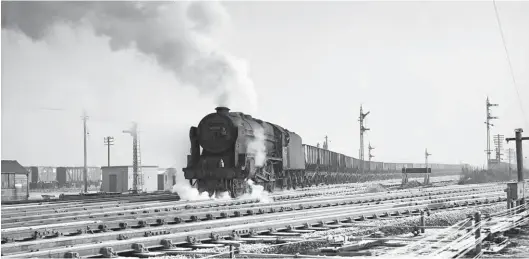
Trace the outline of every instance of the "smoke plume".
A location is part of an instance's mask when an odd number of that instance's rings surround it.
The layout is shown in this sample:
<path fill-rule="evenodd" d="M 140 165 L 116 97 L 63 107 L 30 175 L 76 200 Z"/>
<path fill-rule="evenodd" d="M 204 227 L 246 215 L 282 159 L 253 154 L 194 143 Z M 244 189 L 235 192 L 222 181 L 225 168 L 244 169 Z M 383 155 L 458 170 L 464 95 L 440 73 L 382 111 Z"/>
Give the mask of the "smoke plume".
<path fill-rule="evenodd" d="M 259 127 L 254 129 L 254 139 L 247 144 L 247 153 L 251 154 L 254 156 L 255 162 L 255 166 L 258 167 L 262 167 L 265 165 L 266 159 L 266 149 L 265 140 L 264 129 L 261 127 Z"/>
<path fill-rule="evenodd" d="M 207 1 L 189 2 L 130 2 L 126 1 L 106 2 L 60 2 L 2 2 L 2 28 L 18 30 L 34 40 L 42 40 L 53 31 L 54 26 L 66 24 L 73 27 L 84 25 L 91 26 L 97 35 L 108 37 L 111 49 L 115 51 L 134 48 L 146 55 L 154 58 L 160 66 L 172 72 L 181 83 L 196 87 L 203 94 L 213 94 L 219 106 L 233 106 L 250 110 L 256 110 L 256 95 L 252 81 L 248 77 L 247 64 L 242 60 L 238 59 L 223 51 L 214 42 L 214 38 L 227 20 L 228 16 L 220 3 Z"/>

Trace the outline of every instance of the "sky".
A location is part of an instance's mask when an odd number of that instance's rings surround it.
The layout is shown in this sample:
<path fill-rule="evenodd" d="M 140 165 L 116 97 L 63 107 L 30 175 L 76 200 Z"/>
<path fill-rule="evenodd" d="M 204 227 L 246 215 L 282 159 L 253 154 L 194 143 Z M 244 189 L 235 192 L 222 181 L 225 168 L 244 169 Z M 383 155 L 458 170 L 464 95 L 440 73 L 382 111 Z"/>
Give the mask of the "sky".
<path fill-rule="evenodd" d="M 83 108 L 88 114 L 88 165 L 107 165 L 107 150 L 103 143 L 104 136 L 114 136 L 115 142 L 111 149 L 111 165 L 132 164 L 132 137 L 122 132 L 135 120 L 140 124 L 141 164 L 183 168 L 189 150 L 188 127 L 197 125 L 202 118 L 220 104 L 279 125 L 299 134 L 306 144 L 322 143 L 326 135 L 330 138 L 329 149 L 358 158 L 359 144 L 359 106 L 370 112 L 366 120 L 366 145 L 371 142 L 375 161 L 423 163 L 425 147 L 430 152 L 429 163 L 484 165 L 486 158 L 485 99 L 500 105 L 492 108 L 492 114 L 501 118 L 494 121 L 491 133 L 514 137 L 514 128 L 523 128 L 529 136 L 529 37 L 529 2 L 497 2 L 498 11 L 516 82 L 513 82 L 492 1 L 468 2 L 246 2 L 152 3 L 139 7 L 126 2 L 77 4 L 41 3 L 37 12 L 33 2 L 15 6 L 2 3 L 2 42 L 1 159 L 17 159 L 24 165 L 83 165 Z M 529 155 L 529 143 L 524 143 L 525 157 Z M 504 148 L 514 148 L 514 143 L 504 143 Z"/>

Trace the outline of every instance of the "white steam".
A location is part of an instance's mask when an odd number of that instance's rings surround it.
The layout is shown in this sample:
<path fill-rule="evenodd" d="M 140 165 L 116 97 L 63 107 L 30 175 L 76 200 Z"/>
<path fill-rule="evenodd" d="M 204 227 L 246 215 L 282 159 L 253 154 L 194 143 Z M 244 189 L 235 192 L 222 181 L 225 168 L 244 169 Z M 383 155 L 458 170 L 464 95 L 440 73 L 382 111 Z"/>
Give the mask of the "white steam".
<path fill-rule="evenodd" d="M 215 36 L 229 17 L 220 3 L 211 1 L 143 2 L 122 1 L 110 2 L 101 1 L 71 2 L 38 2 L 2 2 L 2 29 L 18 30 L 34 40 L 46 40 L 46 36 L 53 33 L 56 25 L 65 25 L 75 28 L 83 26 L 90 26 L 98 36 L 108 37 L 111 50 L 116 51 L 133 48 L 148 56 L 153 57 L 160 66 L 172 72 L 181 83 L 195 87 L 203 94 L 214 95 L 217 105 L 245 109 L 255 112 L 257 99 L 252 80 L 248 76 L 248 69 L 245 62 L 232 56 L 221 49 L 215 43 Z"/>
<path fill-rule="evenodd" d="M 265 140 L 264 129 L 261 127 L 259 127 L 254 129 L 254 139 L 250 141 L 247 145 L 247 153 L 248 153 L 254 156 L 255 162 L 255 166 L 258 167 L 262 167 L 265 165 L 266 161 L 266 149 Z"/>
<path fill-rule="evenodd" d="M 183 172 L 179 173 L 178 171 L 176 174 L 176 182 L 174 186 L 172 188 L 172 192 L 176 192 L 179 196 L 181 200 L 195 201 L 198 200 L 206 200 L 210 199 L 210 198 L 207 192 L 203 192 L 201 195 L 198 190 L 190 184 L 188 179 L 185 179 L 184 174 Z"/>
<path fill-rule="evenodd" d="M 247 182 L 250 185 L 251 191 L 250 193 L 247 193 L 241 196 L 239 199 L 259 199 L 261 203 L 269 203 L 273 201 L 273 199 L 269 196 L 269 192 L 265 191 L 263 186 L 261 185 L 256 184 L 250 179 L 248 179 Z"/>
<path fill-rule="evenodd" d="M 256 129 L 255 127 L 253 133 L 254 135 L 254 139 L 247 143 L 247 153 L 251 154 L 254 158 L 256 168 L 263 168 L 266 164 L 266 158 L 267 152 L 265 142 L 266 140 L 263 127 L 258 126 Z M 269 197 L 269 192 L 265 191 L 263 186 L 255 183 L 250 179 L 248 179 L 247 182 L 250 186 L 251 192 L 244 195 L 239 198 L 244 199 L 258 199 L 261 201 L 259 202 L 268 203 L 273 200 Z"/>
<path fill-rule="evenodd" d="M 188 179 L 185 179 L 184 172 L 178 173 L 177 171 L 176 176 L 176 182 L 172 188 L 172 192 L 178 194 L 181 200 L 191 201 L 208 200 L 231 200 L 231 197 L 228 192 L 223 192 L 217 195 L 214 194 L 211 198 L 207 192 L 199 193 L 198 189 L 190 184 Z"/>

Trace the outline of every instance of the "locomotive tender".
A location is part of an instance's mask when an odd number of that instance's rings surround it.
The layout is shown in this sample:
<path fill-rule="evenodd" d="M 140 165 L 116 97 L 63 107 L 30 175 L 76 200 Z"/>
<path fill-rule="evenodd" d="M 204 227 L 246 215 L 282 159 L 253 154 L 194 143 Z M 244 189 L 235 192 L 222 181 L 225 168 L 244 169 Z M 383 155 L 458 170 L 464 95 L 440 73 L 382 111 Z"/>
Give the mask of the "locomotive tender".
<path fill-rule="evenodd" d="M 185 178 L 189 180 L 192 186 L 196 186 L 199 192 L 207 192 L 211 195 L 228 191 L 233 198 L 237 197 L 249 191 L 247 180 L 251 180 L 256 184 L 262 185 L 266 191 L 272 192 L 277 187 L 282 189 L 289 188 L 303 187 L 308 185 L 324 183 L 328 184 L 358 181 L 366 176 L 359 174 L 362 162 L 366 170 L 374 171 L 378 174 L 398 173 L 404 167 L 424 167 L 424 164 L 405 164 L 362 161 L 339 153 L 313 146 L 302 144 L 302 138 L 297 134 L 275 124 L 253 118 L 249 115 L 238 112 L 232 112 L 226 107 L 216 107 L 216 113 L 207 114 L 200 122 L 197 127 L 191 127 L 189 135 L 191 146 L 187 167 L 183 169 Z M 436 172 L 460 173 L 461 165 L 428 164 Z"/>

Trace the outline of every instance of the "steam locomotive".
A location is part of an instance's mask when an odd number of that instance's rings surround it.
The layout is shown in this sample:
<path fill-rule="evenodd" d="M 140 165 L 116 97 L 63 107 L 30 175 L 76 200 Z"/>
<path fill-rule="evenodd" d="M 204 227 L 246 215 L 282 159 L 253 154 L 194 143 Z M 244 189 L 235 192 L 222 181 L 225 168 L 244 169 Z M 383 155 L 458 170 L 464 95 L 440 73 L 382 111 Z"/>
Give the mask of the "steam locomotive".
<path fill-rule="evenodd" d="M 303 187 L 323 183 L 328 184 L 358 181 L 368 174 L 360 175 L 360 168 L 364 168 L 375 172 L 379 175 L 397 173 L 404 167 L 425 167 L 421 164 L 404 164 L 363 161 L 325 149 L 308 145 L 302 143 L 302 138 L 297 134 L 275 124 L 253 118 L 249 115 L 238 112 L 232 112 L 226 107 L 216 107 L 216 113 L 207 114 L 199 123 L 197 127 L 191 127 L 189 135 L 191 144 L 191 149 L 186 168 L 183 168 L 185 178 L 201 192 L 207 192 L 211 195 L 228 191 L 233 198 L 238 197 L 251 190 L 247 180 L 251 180 L 256 184 L 262 185 L 266 191 L 272 192 L 277 188 L 284 189 Z M 445 172 L 460 172 L 461 165 L 428 164 L 436 173 Z"/>

